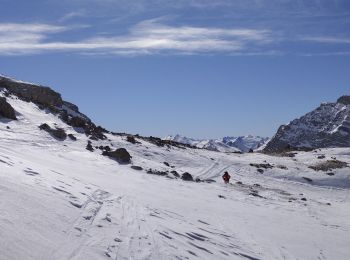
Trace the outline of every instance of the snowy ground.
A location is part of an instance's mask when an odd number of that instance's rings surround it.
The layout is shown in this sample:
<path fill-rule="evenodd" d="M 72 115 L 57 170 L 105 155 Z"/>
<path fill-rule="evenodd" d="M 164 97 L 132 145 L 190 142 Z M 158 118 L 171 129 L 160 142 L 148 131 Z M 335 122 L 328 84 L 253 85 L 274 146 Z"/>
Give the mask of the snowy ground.
<path fill-rule="evenodd" d="M 228 154 L 199 150 L 159 147 L 144 141 L 136 145 L 126 142 L 124 137 L 108 135 L 109 141 L 93 142 L 93 146 L 111 145 L 115 148 L 124 147 L 132 154 L 132 164 L 143 167 L 144 171 L 137 171 L 101 155 L 99 149 L 92 152 L 85 150 L 87 136 L 78 133 L 51 114 L 39 110 L 35 105 L 17 100 L 9 100 L 18 113 L 19 121 L 0 120 L 0 260 L 19 259 L 83 259 L 292 259 L 350 259 L 350 167 L 333 171 L 334 176 L 312 170 L 307 167 L 332 157 L 350 163 L 350 149 L 330 149 L 313 152 L 300 152 L 295 158 L 270 156 L 261 154 Z M 146 174 L 148 168 L 159 170 L 175 170 L 180 173 L 187 172 L 202 179 L 215 179 L 215 183 L 197 183 Z M 37 127 L 42 123 L 57 124 L 76 136 L 79 141 L 58 141 Z M 272 169 L 267 169 L 262 175 L 249 163 L 267 163 L 277 166 Z M 220 177 L 226 169 L 232 174 L 231 185 L 224 185 Z M 316 159 L 320 155 L 325 155 L 326 159 Z M 174 169 L 167 166 L 162 162 L 168 162 Z M 312 182 L 307 181 L 303 177 L 311 178 Z"/>

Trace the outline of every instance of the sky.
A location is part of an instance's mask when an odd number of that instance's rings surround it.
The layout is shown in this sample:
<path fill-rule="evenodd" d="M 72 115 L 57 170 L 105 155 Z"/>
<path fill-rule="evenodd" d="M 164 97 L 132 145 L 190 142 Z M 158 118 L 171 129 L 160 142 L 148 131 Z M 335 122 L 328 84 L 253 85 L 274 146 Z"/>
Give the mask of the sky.
<path fill-rule="evenodd" d="M 215 138 L 250 134 L 264 136 L 273 136 L 279 126 L 301 116 L 317 107 L 322 102 L 332 102 L 342 95 L 350 93 L 350 1 L 346 0 L 140 0 L 0 0 L 1 11 L 0 22 L 0 74 L 50 87 L 62 94 L 64 99 L 75 104 L 96 123 L 113 131 L 162 137 L 171 134 L 179 134 L 199 138 Z"/>

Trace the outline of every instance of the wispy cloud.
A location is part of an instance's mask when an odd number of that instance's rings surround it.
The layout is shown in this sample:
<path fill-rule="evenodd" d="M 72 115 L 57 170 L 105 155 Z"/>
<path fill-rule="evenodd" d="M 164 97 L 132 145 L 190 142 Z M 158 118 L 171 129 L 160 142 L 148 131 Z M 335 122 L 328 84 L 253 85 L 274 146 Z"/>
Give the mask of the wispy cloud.
<path fill-rule="evenodd" d="M 17 54 L 53 51 L 81 52 L 122 54 L 169 53 L 180 53 L 197 54 L 202 53 L 225 52 L 229 53 L 250 51 L 250 49 L 256 50 L 260 46 L 273 41 L 272 33 L 267 30 L 241 29 L 203 27 L 181 26 L 171 26 L 165 25 L 156 20 L 146 20 L 130 28 L 128 34 L 111 37 L 92 37 L 74 42 L 69 42 L 49 40 L 49 36 L 69 30 L 69 27 L 57 26 L 41 24 L 0 24 L 0 54 Z"/>
<path fill-rule="evenodd" d="M 338 37 L 320 36 L 312 36 L 310 37 L 303 37 L 302 40 L 313 42 L 321 43 L 336 44 L 350 44 L 350 38 L 342 37 Z"/>
<path fill-rule="evenodd" d="M 72 19 L 79 17 L 84 17 L 86 15 L 85 11 L 79 10 L 81 11 L 76 11 L 70 12 L 66 14 L 59 19 L 59 22 L 65 22 Z"/>

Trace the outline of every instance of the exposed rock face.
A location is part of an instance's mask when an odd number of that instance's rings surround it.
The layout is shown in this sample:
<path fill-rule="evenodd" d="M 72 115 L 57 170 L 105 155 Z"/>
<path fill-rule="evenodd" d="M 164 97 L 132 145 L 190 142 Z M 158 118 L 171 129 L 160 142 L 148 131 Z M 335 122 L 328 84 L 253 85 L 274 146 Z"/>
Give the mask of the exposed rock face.
<path fill-rule="evenodd" d="M 278 130 L 276 134 L 266 146 L 264 150 L 266 152 L 281 152 L 291 150 L 297 150 L 333 147 L 350 147 L 350 96 L 343 96 L 335 103 L 325 103 L 313 111 L 298 119 L 294 120 L 287 125 L 282 125 Z"/>
<path fill-rule="evenodd" d="M 79 110 L 78 106 L 77 106 L 74 104 L 67 101 L 63 101 L 63 104 L 70 109 L 75 112 L 80 113 Z"/>
<path fill-rule="evenodd" d="M 350 105 L 350 96 L 344 96 L 340 97 L 337 101 L 337 103 L 343 104 L 346 105 Z"/>
<path fill-rule="evenodd" d="M 0 117 L 3 117 L 14 120 L 18 119 L 16 117 L 15 111 L 11 105 L 6 101 L 6 98 L 2 97 L 0 97 Z"/>
<path fill-rule="evenodd" d="M 56 129 L 51 128 L 48 124 L 45 123 L 41 125 L 40 124 L 39 128 L 47 132 L 52 136 L 57 139 L 63 141 L 61 140 L 65 140 L 67 138 L 67 134 L 65 133 L 64 129 L 58 128 L 54 128 Z"/>
<path fill-rule="evenodd" d="M 125 148 L 120 148 L 114 151 L 104 151 L 103 154 L 104 155 L 114 159 L 120 163 L 126 164 L 131 162 L 131 156 Z"/>
<path fill-rule="evenodd" d="M 77 117 L 72 117 L 69 121 L 68 119 L 68 124 L 72 126 L 73 127 L 80 127 L 84 128 L 85 127 L 87 123 L 83 118 L 79 117 L 75 116 Z"/>
<path fill-rule="evenodd" d="M 40 86 L 27 83 L 20 82 L 7 78 L 0 76 L 0 87 L 7 89 L 11 93 L 26 101 L 31 101 L 35 103 L 47 106 L 61 106 L 63 103 L 63 101 L 60 94 L 47 87 Z"/>

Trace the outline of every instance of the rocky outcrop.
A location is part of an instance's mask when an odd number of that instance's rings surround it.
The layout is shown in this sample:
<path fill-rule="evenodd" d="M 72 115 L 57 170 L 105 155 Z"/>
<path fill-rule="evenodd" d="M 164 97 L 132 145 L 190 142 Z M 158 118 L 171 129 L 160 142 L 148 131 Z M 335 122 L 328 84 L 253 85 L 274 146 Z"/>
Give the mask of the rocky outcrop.
<path fill-rule="evenodd" d="M 114 151 L 104 151 L 102 154 L 102 155 L 107 156 L 113 159 L 114 159 L 120 163 L 125 164 L 130 163 L 132 158 L 131 156 L 125 148 L 120 148 Z"/>
<path fill-rule="evenodd" d="M 276 134 L 266 146 L 263 151 L 271 153 L 277 153 L 294 150 L 309 150 L 317 148 L 340 147 L 350 147 L 350 96 L 343 96 L 335 103 L 325 103 L 313 111 L 298 119 L 296 119 L 286 125 L 282 125 L 278 130 Z"/>
<path fill-rule="evenodd" d="M 6 100 L 6 98 L 2 97 L 0 97 L 0 117 L 4 117 L 8 119 L 16 120 L 16 114 L 14 109 Z"/>
<path fill-rule="evenodd" d="M 83 119 L 83 118 L 76 116 L 69 119 L 68 120 L 68 124 L 72 126 L 73 127 L 79 127 L 84 128 L 87 124 L 86 120 Z"/>
<path fill-rule="evenodd" d="M 65 133 L 64 129 L 60 128 L 51 128 L 48 124 L 44 123 L 45 124 L 40 125 L 39 128 L 47 132 L 52 136 L 57 139 L 61 141 L 66 139 L 67 138 L 67 134 Z"/>
<path fill-rule="evenodd" d="M 50 106 L 61 106 L 63 103 L 63 101 L 60 94 L 52 90 L 51 88 L 22 82 L 16 81 L 9 78 L 3 77 L 0 76 L 0 87 L 7 89 L 9 93 L 13 94 L 22 99 L 29 102 L 32 102 L 49 107 Z"/>
<path fill-rule="evenodd" d="M 346 105 L 350 105 L 350 96 L 344 96 L 340 97 L 337 101 L 337 103 L 343 104 Z"/>

